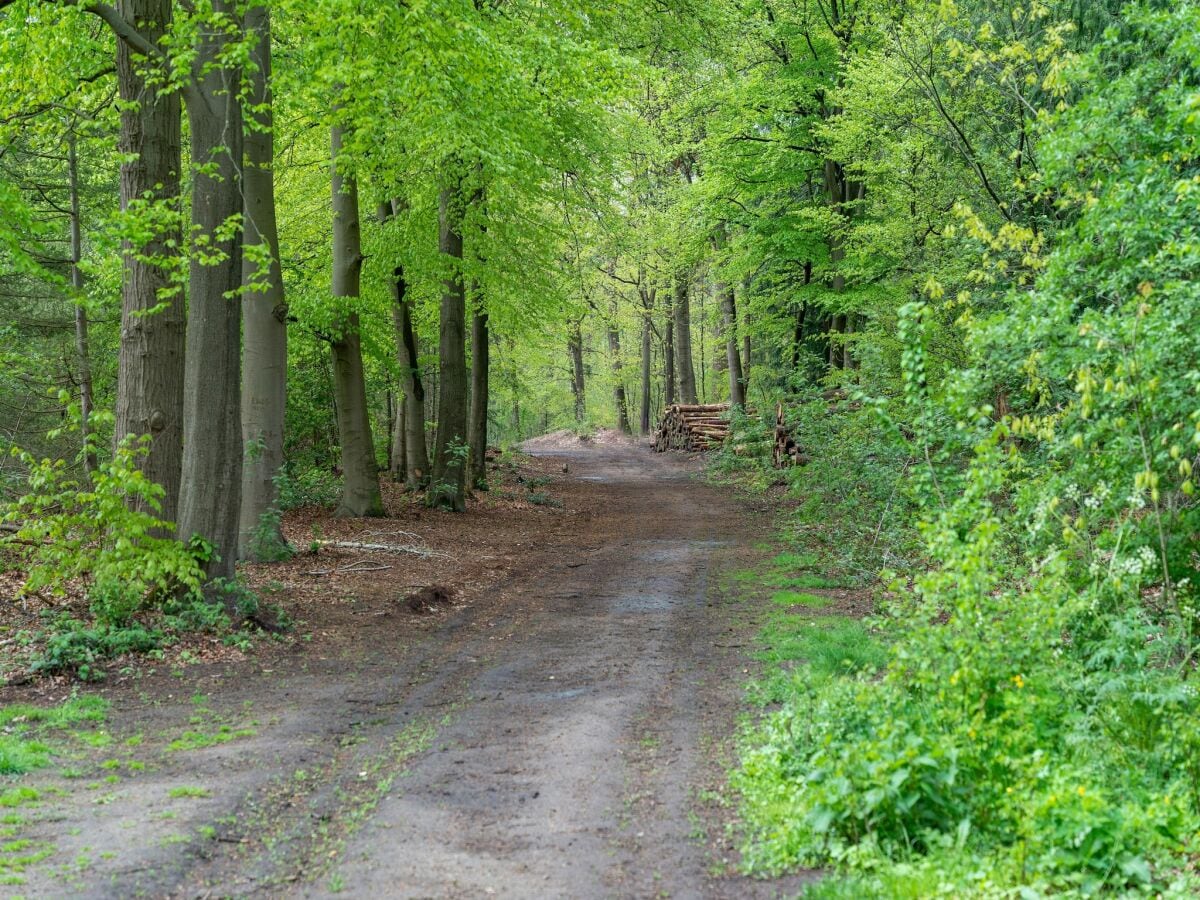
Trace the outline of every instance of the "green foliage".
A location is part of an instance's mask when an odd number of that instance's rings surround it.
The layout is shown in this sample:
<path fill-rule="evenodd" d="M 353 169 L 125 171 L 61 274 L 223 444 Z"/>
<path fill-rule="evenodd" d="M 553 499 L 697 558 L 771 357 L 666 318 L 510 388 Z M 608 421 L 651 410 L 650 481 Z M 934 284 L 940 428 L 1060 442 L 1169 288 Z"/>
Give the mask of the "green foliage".
<path fill-rule="evenodd" d="M 108 708 L 108 702 L 99 697 L 72 697 L 56 706 L 40 707 L 25 704 L 13 705 L 0 708 L 0 724 L 5 732 L 0 737 L 0 775 L 18 775 L 47 765 L 54 751 L 46 739 L 47 735 L 74 725 L 104 722 Z M 27 801 L 39 799 L 36 791 L 26 788 L 19 788 L 0 797 L 0 806 L 14 806 Z"/>
<path fill-rule="evenodd" d="M 1189 861 L 1200 820 L 1196 757 L 1200 701 L 1193 685 L 1198 645 L 1195 608 L 1197 510 L 1191 481 L 1200 419 L 1196 367 L 1196 218 L 1191 197 L 1198 126 L 1197 10 L 1133 6 L 1084 59 L 1053 67 L 1055 82 L 1081 87 L 1074 101 L 1043 123 L 1036 191 L 1057 210 L 1060 228 L 1048 248 L 1036 229 L 1010 223 L 996 229 L 965 213 L 966 242 L 977 254 L 977 292 L 962 320 L 970 362 L 955 374 L 933 366 L 942 286 L 900 312 L 902 404 L 880 406 L 914 461 L 911 485 L 920 507 L 926 562 L 893 581 L 885 625 L 892 638 L 885 677 L 805 678 L 748 739 L 738 780 L 754 835 L 747 849 L 749 864 L 765 869 L 833 865 L 855 872 L 854 881 L 820 887 L 812 895 L 975 896 L 1095 895 L 1101 892 L 1192 896 L 1198 886 Z M 995 409 L 1000 393 L 1012 412 Z"/>
<path fill-rule="evenodd" d="M 284 469 L 276 478 L 278 502 L 280 510 L 284 511 L 309 506 L 330 508 L 336 504 L 341 488 L 339 479 L 330 470 L 313 467 L 307 467 L 297 471 L 290 467 Z"/>
<path fill-rule="evenodd" d="M 884 668 L 888 660 L 887 649 L 877 636 L 862 622 L 835 616 L 810 617 L 794 612 L 777 612 L 769 617 L 762 630 L 761 638 L 764 648 L 756 655 L 766 664 L 763 676 L 750 686 L 749 696 L 756 706 L 798 702 L 800 697 L 809 697 L 815 688 L 829 678 L 863 672 L 872 676 Z"/>
<path fill-rule="evenodd" d="M 735 414 L 731 422 L 731 435 L 718 454 L 710 471 L 761 492 L 780 482 L 795 502 L 789 515 L 788 540 L 805 548 L 803 557 L 779 559 L 768 577 L 774 586 L 804 589 L 835 587 L 871 578 L 883 567 L 905 567 L 919 556 L 919 538 L 913 527 L 918 492 L 908 483 L 912 450 L 896 440 L 895 426 L 879 415 L 877 406 L 841 403 L 832 405 L 813 388 L 804 394 L 784 399 L 787 426 L 809 458 L 808 464 L 781 470 L 771 468 L 773 429 L 758 418 Z M 819 558 L 825 571 L 821 573 L 797 570 L 811 569 Z"/>
<path fill-rule="evenodd" d="M 211 797 L 211 792 L 208 788 L 188 786 L 181 786 L 169 789 L 168 796 L 173 799 L 184 798 L 206 798 Z"/>
<path fill-rule="evenodd" d="M 281 511 L 276 508 L 270 508 L 262 514 L 251 536 L 248 549 L 251 559 L 262 562 L 281 562 L 289 559 L 296 553 L 289 543 L 282 537 L 281 526 Z"/>
<path fill-rule="evenodd" d="M 207 732 L 192 730 L 185 731 L 181 736 L 168 744 L 166 749 L 171 752 L 198 750 L 231 742 L 240 738 L 254 736 L 256 732 L 251 728 L 237 728 L 227 725 L 220 725 L 215 731 Z"/>
<path fill-rule="evenodd" d="M 81 480 L 60 460 L 37 460 L 24 451 L 14 450 L 14 455 L 28 471 L 28 492 L 1 510 L 0 521 L 16 525 L 17 546 L 27 576 L 21 593 L 43 592 L 62 597 L 74 580 L 84 583 L 94 615 L 105 625 L 122 625 L 139 607 L 179 591 L 197 591 L 204 577 L 195 553 L 168 535 L 174 528 L 156 517 L 163 489 L 145 478 L 137 463 L 146 452 L 146 442 L 130 437 L 118 445 L 111 458 L 102 462 L 91 476 Z"/>
<path fill-rule="evenodd" d="M 69 672 L 86 681 L 103 678 L 103 671 L 98 665 L 108 659 L 131 653 L 141 654 L 161 649 L 166 641 L 164 632 L 135 623 L 115 624 L 101 623 L 90 626 L 78 619 L 65 617 L 58 620 L 47 635 L 42 649 L 31 661 L 30 672 Z"/>
<path fill-rule="evenodd" d="M 261 616 L 259 597 L 241 582 L 218 579 L 209 584 L 206 594 L 184 594 L 170 596 L 152 616 L 142 615 L 149 621 L 129 620 L 118 623 L 101 621 L 89 623 L 67 615 L 56 616 L 45 631 L 36 637 L 38 648 L 30 660 L 30 672 L 69 673 L 85 681 L 104 679 L 104 664 L 112 659 L 130 654 L 161 656 L 162 651 L 178 642 L 183 636 L 202 633 L 219 636 L 227 643 L 247 648 L 258 631 L 245 624 L 246 618 Z M 283 631 L 291 623 L 278 607 L 272 607 L 270 614 L 273 627 Z"/>

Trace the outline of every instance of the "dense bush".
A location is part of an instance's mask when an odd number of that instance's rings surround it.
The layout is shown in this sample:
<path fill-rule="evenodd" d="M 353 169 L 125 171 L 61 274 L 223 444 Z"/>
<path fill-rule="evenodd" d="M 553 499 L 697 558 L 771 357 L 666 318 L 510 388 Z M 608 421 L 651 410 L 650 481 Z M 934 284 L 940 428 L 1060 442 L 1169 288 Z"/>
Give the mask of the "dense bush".
<path fill-rule="evenodd" d="M 808 460 L 805 465 L 776 471 L 771 465 L 774 428 L 774 409 L 768 419 L 736 413 L 731 423 L 731 436 L 718 455 L 712 470 L 719 475 L 730 475 L 760 491 L 779 483 L 795 502 L 787 519 L 787 539 L 824 550 L 841 575 L 856 579 L 873 578 L 881 568 L 906 566 L 920 554 L 910 522 L 915 509 L 911 494 L 904 487 L 912 450 L 894 440 L 893 427 L 870 406 L 864 407 L 860 401 L 830 401 L 814 388 L 804 393 L 789 395 L 785 401 L 786 425 L 803 449 Z"/>
<path fill-rule="evenodd" d="M 336 504 L 341 488 L 340 478 L 331 471 L 316 467 L 308 467 L 299 469 L 287 468 L 277 476 L 278 503 L 281 510 L 285 511 L 306 506 L 330 507 Z"/>
<path fill-rule="evenodd" d="M 1047 257 L 1027 260 L 1037 277 L 1032 289 L 1012 288 L 993 312 L 967 324 L 973 364 L 937 389 L 926 377 L 925 349 L 931 317 L 922 303 L 902 314 L 903 364 L 912 427 L 913 495 L 921 505 L 928 570 L 893 582 L 887 626 L 894 638 L 886 676 L 837 678 L 792 698 L 751 736 L 738 779 L 753 830 L 748 860 L 762 869 L 834 864 L 862 874 L 846 885 L 819 888 L 824 896 L 986 896 L 1155 891 L 1172 896 L 1195 896 L 1195 838 L 1200 829 L 1200 701 L 1194 685 L 1197 649 L 1197 512 L 1192 471 L 1200 444 L 1200 215 L 1196 147 L 1200 132 L 1200 10 L 1187 6 L 1171 12 L 1133 11 L 1074 72 L 1088 89 L 1043 138 L 1043 195 L 1058 206 L 1063 223 Z M 1037 256 L 1036 238 L 1015 228 L 994 235 L 975 222 L 969 232 L 993 262 L 1010 250 Z M 1002 417 L 991 407 L 998 383 L 1011 395 L 1012 413 Z"/>
<path fill-rule="evenodd" d="M 147 479 L 136 464 L 147 448 L 144 442 L 130 437 L 116 447 L 110 458 L 102 460 L 91 475 L 83 475 L 62 460 L 36 459 L 20 449 L 13 451 L 28 473 L 26 493 L 0 510 L 0 521 L 16 527 L 14 548 L 26 573 L 23 593 L 43 592 L 60 597 L 75 585 L 82 585 L 97 619 L 103 623 L 122 624 L 143 605 L 156 598 L 160 601 L 173 593 L 198 591 L 203 577 L 200 561 L 204 548 L 188 548 L 173 537 L 174 526 L 157 518 L 163 488 Z"/>

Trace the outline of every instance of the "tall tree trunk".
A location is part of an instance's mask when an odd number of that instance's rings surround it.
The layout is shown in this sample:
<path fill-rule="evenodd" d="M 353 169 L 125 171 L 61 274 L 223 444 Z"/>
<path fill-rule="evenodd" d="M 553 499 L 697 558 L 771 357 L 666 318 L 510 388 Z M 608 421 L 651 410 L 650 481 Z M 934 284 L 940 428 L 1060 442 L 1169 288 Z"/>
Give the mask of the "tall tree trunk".
<path fill-rule="evenodd" d="M 381 516 L 383 511 L 375 449 L 367 401 L 359 316 L 355 310 L 342 316 L 331 344 L 334 373 L 334 387 L 343 475 L 343 489 L 336 515 L 347 517 Z M 334 297 L 351 301 L 347 306 L 354 306 L 360 295 L 362 256 L 357 179 L 339 169 L 339 161 L 343 140 L 342 127 L 334 125 L 331 131 L 331 175 L 333 218 L 333 272 L 332 285 Z"/>
<path fill-rule="evenodd" d="M 68 171 L 70 214 L 70 277 L 74 299 L 74 318 L 76 361 L 78 373 L 80 396 L 80 417 L 81 457 L 86 474 L 90 474 L 96 469 L 97 461 L 91 440 L 90 421 L 93 410 L 93 385 L 89 344 L 89 328 L 87 312 L 83 297 L 82 248 L 82 229 L 76 137 L 73 129 L 68 136 Z"/>
<path fill-rule="evenodd" d="M 833 161 L 826 161 L 824 167 L 825 186 L 828 205 L 848 222 L 854 212 L 854 204 L 862 201 L 865 194 L 865 183 L 849 181 L 843 166 Z M 845 289 L 845 275 L 840 265 L 846 255 L 841 232 L 835 227 L 828 237 L 831 272 L 830 287 L 834 294 L 842 294 Z M 844 312 L 834 314 L 832 322 L 829 362 L 831 368 L 845 368 L 847 360 L 845 342 L 841 336 L 847 332 L 847 318 Z"/>
<path fill-rule="evenodd" d="M 488 313 L 477 309 L 472 318 L 471 341 L 471 401 L 469 417 L 470 447 L 470 483 L 475 489 L 488 490 L 486 459 L 488 428 L 490 359 Z M 483 301 L 477 285 L 475 294 L 477 305 Z"/>
<path fill-rule="evenodd" d="M 830 362 L 831 368 L 845 368 L 846 356 L 846 351 L 843 337 L 846 331 L 846 315 L 838 313 L 832 317 L 831 329 Z"/>
<path fill-rule="evenodd" d="M 808 306 L 808 302 L 804 301 L 795 315 L 791 364 L 793 373 L 798 373 L 805 339 L 805 334 Z"/>
<path fill-rule="evenodd" d="M 746 401 L 744 376 L 743 375 L 737 335 L 737 319 L 735 291 L 733 285 L 719 284 L 717 289 L 721 299 L 723 324 L 725 332 L 726 356 L 730 390 L 730 404 L 736 406 L 744 406 Z"/>
<path fill-rule="evenodd" d="M 675 356 L 679 377 L 679 388 L 681 401 L 686 404 L 697 404 L 697 396 L 695 372 L 692 358 L 689 289 L 690 272 L 678 272 L 675 279 L 673 311 L 675 336 Z"/>
<path fill-rule="evenodd" d="M 519 371 L 515 358 L 515 341 L 509 337 L 505 342 L 508 363 L 507 367 L 508 383 L 513 403 L 511 422 L 514 435 L 517 441 L 521 440 L 523 436 L 520 397 L 521 389 Z"/>
<path fill-rule="evenodd" d="M 403 444 L 405 457 L 403 464 L 405 483 L 411 489 L 421 489 L 427 484 L 430 470 L 425 427 L 426 417 L 426 394 L 419 366 L 419 350 L 412 320 L 412 305 L 403 265 L 398 260 L 393 269 L 392 284 L 392 316 L 397 358 L 403 392 L 401 403 L 404 412 L 397 417 L 404 422 Z M 405 205 L 401 199 L 392 199 L 389 204 L 381 205 L 380 216 L 381 223 L 401 213 Z"/>
<path fill-rule="evenodd" d="M 118 441 L 129 435 L 150 435 L 150 451 L 141 464 L 145 476 L 164 488 L 160 518 L 172 522 L 177 521 L 183 449 L 183 425 L 185 345 L 185 300 L 169 263 L 162 263 L 177 257 L 183 239 L 177 225 L 158 228 L 144 245 L 124 244 L 115 436 Z M 125 41 L 117 41 L 116 62 L 119 96 L 122 101 L 119 146 L 121 157 L 120 199 L 122 211 L 149 198 L 155 204 L 174 208 L 179 203 L 181 156 L 181 109 L 179 92 L 168 90 L 160 95 L 141 73 L 147 65 L 146 59 L 132 51 Z M 118 10 L 147 40 L 157 45 L 171 26 L 173 0 L 118 0 Z M 162 304 L 163 308 L 152 315 L 146 313 Z"/>
<path fill-rule="evenodd" d="M 608 339 L 614 383 L 614 402 L 616 407 L 618 428 L 624 434 L 631 433 L 623 374 L 621 355 L 619 326 L 617 320 L 617 307 L 614 301 L 610 311 L 610 319 L 607 327 Z"/>
<path fill-rule="evenodd" d="M 183 458 L 179 503 L 178 533 L 185 541 L 197 535 L 212 545 L 215 554 L 205 567 L 210 578 L 233 578 L 237 553 L 243 456 L 240 408 L 242 235 L 229 225 L 243 214 L 241 175 L 243 127 L 239 96 L 240 70 L 220 65 L 238 36 L 223 28 L 200 29 L 187 97 L 193 177 L 191 242 L 204 250 L 193 254 L 190 265 L 183 417 Z M 213 12 L 231 19 L 237 14 L 235 0 L 213 0 Z"/>
<path fill-rule="evenodd" d="M 805 332 L 808 309 L 808 300 L 804 299 L 796 316 L 794 327 L 794 335 L 792 353 L 792 368 L 794 374 L 798 371 L 805 338 Z M 804 287 L 810 285 L 812 276 L 813 266 L 811 260 L 805 262 L 803 269 L 804 277 Z"/>
<path fill-rule="evenodd" d="M 702 324 L 699 330 L 699 366 L 694 368 L 694 372 L 698 372 L 697 398 L 699 402 L 704 402 L 707 396 L 706 379 L 706 344 L 705 340 L 706 330 L 702 325 L 707 319 L 705 308 L 705 302 L 708 295 L 707 286 L 699 293 L 699 308 L 700 320 Z"/>
<path fill-rule="evenodd" d="M 746 314 L 743 320 L 743 347 L 742 370 L 742 379 L 744 387 L 744 394 L 748 399 L 750 390 L 751 378 L 751 373 L 752 349 L 750 329 L 750 316 Z"/>
<path fill-rule="evenodd" d="M 254 69 L 249 76 L 248 99 L 256 113 L 244 137 L 245 163 L 243 178 L 245 255 L 242 270 L 243 336 L 242 431 L 244 454 L 239 535 L 239 558 L 245 558 L 288 546 L 277 522 L 263 517 L 276 506 L 276 481 L 284 462 L 284 429 L 287 377 L 287 308 L 280 264 L 273 177 L 273 122 L 271 84 L 271 31 L 269 9 L 264 5 L 249 6 L 245 15 L 245 31 L 257 39 L 251 52 Z"/>
<path fill-rule="evenodd" d="M 472 293 L 470 399 L 468 414 L 468 429 L 469 451 L 467 478 L 472 489 L 488 490 L 486 460 L 490 395 L 490 347 L 489 320 L 482 286 L 476 279 L 472 284 Z M 481 240 L 486 235 L 486 193 L 482 181 L 482 164 L 477 164 L 475 174 L 480 180 L 472 194 L 471 205 L 476 211 L 478 224 L 476 233 Z M 475 262 L 482 267 L 486 261 L 481 247 L 472 251 Z"/>
<path fill-rule="evenodd" d="M 662 334 L 663 348 L 664 383 L 664 407 L 669 407 L 676 402 L 676 378 L 674 348 L 673 299 L 672 294 L 667 293 L 664 325 Z"/>
<path fill-rule="evenodd" d="M 404 390 L 405 455 L 406 483 L 412 489 L 423 488 L 427 483 L 430 470 L 426 434 L 425 391 L 419 366 L 418 345 L 412 322 L 412 309 L 402 268 L 397 266 L 393 283 L 393 322 L 397 340 L 397 353 Z"/>
<path fill-rule="evenodd" d="M 391 445 L 389 465 L 393 480 L 398 483 L 407 482 L 406 413 L 406 402 L 402 391 L 401 395 L 393 400 L 392 412 Z M 390 400 L 393 395 L 389 394 Z"/>
<path fill-rule="evenodd" d="M 455 172 L 453 184 L 441 191 L 439 206 L 439 248 L 451 267 L 444 281 L 440 312 L 438 423 L 433 475 L 434 482 L 429 492 L 429 503 L 458 511 L 465 510 L 466 447 L 468 438 L 467 379 L 465 352 L 465 291 L 462 271 L 463 247 L 462 224 L 463 220 L 461 176 Z"/>
<path fill-rule="evenodd" d="M 639 430 L 641 435 L 649 434 L 651 425 L 652 341 L 652 319 L 655 302 L 656 289 L 640 287 L 643 313 L 641 335 L 641 365 Z"/>
<path fill-rule="evenodd" d="M 571 359 L 571 385 L 574 402 L 574 415 L 577 425 L 582 425 L 586 418 L 586 398 L 585 373 L 583 353 L 582 319 L 573 323 L 568 341 L 568 345 Z"/>

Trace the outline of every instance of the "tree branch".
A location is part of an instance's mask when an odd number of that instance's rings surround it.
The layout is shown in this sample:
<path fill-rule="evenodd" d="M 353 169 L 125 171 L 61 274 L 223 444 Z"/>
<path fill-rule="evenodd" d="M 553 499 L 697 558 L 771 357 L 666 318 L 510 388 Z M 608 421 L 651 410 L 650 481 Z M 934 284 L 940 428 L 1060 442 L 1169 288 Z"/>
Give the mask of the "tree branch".
<path fill-rule="evenodd" d="M 158 47 L 139 32 L 127 21 L 123 18 L 116 8 L 106 3 L 102 3 L 97 0 L 57 0 L 41 0 L 49 5 L 75 6 L 85 12 L 95 15 L 105 22 L 116 36 L 137 52 L 149 58 L 165 63 L 167 58 Z M 0 10 L 14 4 L 18 0 L 0 0 Z"/>
<path fill-rule="evenodd" d="M 106 3 L 101 3 L 94 0 L 64 0 L 64 5 L 75 5 L 84 11 L 95 15 L 105 22 L 117 37 L 134 50 L 146 57 L 165 63 L 166 58 L 159 48 L 134 28 L 129 22 L 124 19 L 116 8 Z"/>

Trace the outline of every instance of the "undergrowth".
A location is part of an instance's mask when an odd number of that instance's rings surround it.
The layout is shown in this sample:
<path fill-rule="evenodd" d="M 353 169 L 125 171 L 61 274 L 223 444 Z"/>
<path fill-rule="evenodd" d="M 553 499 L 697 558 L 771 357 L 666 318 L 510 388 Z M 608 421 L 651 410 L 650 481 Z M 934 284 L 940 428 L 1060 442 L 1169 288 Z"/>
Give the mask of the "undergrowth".
<path fill-rule="evenodd" d="M 758 495 L 777 490 L 783 492 L 781 538 L 794 569 L 810 569 L 819 558 L 822 570 L 788 574 L 781 569 L 775 573 L 778 587 L 807 589 L 873 581 L 881 568 L 909 568 L 922 556 L 919 538 L 913 526 L 916 504 L 903 485 L 912 461 L 909 449 L 895 443 L 888 425 L 870 410 L 846 401 L 830 401 L 815 388 L 785 398 L 786 425 L 807 453 L 808 464 L 779 470 L 772 467 L 771 452 L 774 425 L 760 417 L 734 414 L 730 436 L 710 468 L 711 478 L 730 481 Z"/>
<path fill-rule="evenodd" d="M 50 612 L 44 629 L 19 635 L 21 642 L 29 647 L 29 672 L 34 673 L 69 673 L 84 681 L 105 678 L 106 663 L 132 654 L 160 660 L 165 650 L 192 635 L 205 634 L 219 637 L 226 645 L 246 649 L 263 633 L 256 623 L 260 614 L 260 599 L 241 581 L 210 584 L 210 598 L 191 594 L 169 599 L 158 608 L 116 620 L 100 618 L 88 621 L 66 612 Z M 277 607 L 271 607 L 270 617 L 276 628 L 287 628 L 290 624 Z"/>
<path fill-rule="evenodd" d="M 856 410 L 793 401 L 790 421 L 812 462 L 778 476 L 769 469 L 769 428 L 740 418 L 717 469 L 761 492 L 780 480 L 792 505 L 782 518 L 787 546 L 819 554 L 813 573 L 886 586 L 876 617 L 866 623 L 822 623 L 800 604 L 777 604 L 763 634 L 768 673 L 752 695 L 767 711 L 745 734 L 735 781 L 746 827 L 745 865 L 764 874 L 811 866 L 831 872 L 809 897 L 889 897 L 1200 896 L 1200 694 L 1194 686 L 1200 642 L 1195 466 L 1200 463 L 1200 375 L 1195 365 L 1199 307 L 1194 274 L 1200 259 L 1195 210 L 1194 147 L 1197 124 L 1196 10 L 1131 6 L 1127 26 L 1077 65 L 1089 88 L 1051 124 L 1043 176 L 1063 200 L 1062 238 L 1049 248 L 1032 229 L 990 229 L 964 211 L 966 240 L 978 253 L 977 284 L 993 285 L 994 308 L 967 324 L 969 358 L 949 372 L 933 351 L 944 288 L 930 279 L 928 297 L 901 308 L 895 334 L 903 348 L 897 378 Z M 800 590 L 805 571 L 762 582 Z"/>
<path fill-rule="evenodd" d="M 52 735 L 70 728 L 101 724 L 106 720 L 108 702 L 99 697 L 73 697 L 56 706 L 44 707 L 22 704 L 0 707 L 0 775 L 10 776 L 19 775 L 48 765 L 54 752 L 54 742 Z M 24 795 L 20 793 L 30 789 L 18 789 L 10 798 L 12 803 L 4 804 L 4 795 L 0 795 L 0 805 L 15 805 Z"/>

